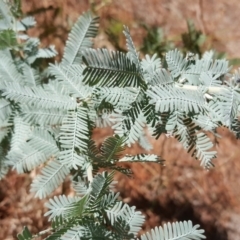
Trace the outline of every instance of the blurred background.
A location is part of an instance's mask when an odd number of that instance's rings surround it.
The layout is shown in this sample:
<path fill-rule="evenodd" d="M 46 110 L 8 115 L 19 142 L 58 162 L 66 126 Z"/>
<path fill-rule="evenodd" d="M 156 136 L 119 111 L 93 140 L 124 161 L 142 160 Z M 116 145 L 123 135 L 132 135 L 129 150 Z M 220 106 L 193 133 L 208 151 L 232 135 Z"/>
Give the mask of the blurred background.
<path fill-rule="evenodd" d="M 147 0 L 88 0 L 22 0 L 22 10 L 25 15 L 31 15 L 36 18 L 37 26 L 30 30 L 30 35 L 40 37 L 43 47 L 51 44 L 55 45 L 59 55 L 53 61 L 61 59 L 69 31 L 81 13 L 90 9 L 101 18 L 99 34 L 94 43 L 96 47 L 103 47 L 122 51 L 126 51 L 125 38 L 122 33 L 123 25 L 128 26 L 137 49 L 138 49 L 142 58 L 147 53 L 151 55 L 155 53 L 162 57 L 166 51 L 177 48 L 184 52 L 190 51 L 201 55 L 205 50 L 214 49 L 217 58 L 227 57 L 234 70 L 240 65 L 240 47 L 239 43 L 240 35 L 239 27 L 240 21 L 239 15 L 240 5 L 237 0 Z M 153 164 L 137 164 L 129 165 L 134 173 L 132 179 L 117 173 L 116 178 L 119 182 L 117 190 L 121 192 L 122 199 L 131 205 L 135 205 L 146 217 L 146 221 L 143 231 L 170 221 L 192 220 L 194 224 L 200 224 L 206 231 L 207 239 L 230 240 L 240 239 L 240 175 L 240 143 L 228 129 L 222 127 L 217 130 L 221 137 L 215 146 L 219 156 L 214 160 L 215 168 L 209 171 L 205 170 L 199 166 L 199 162 L 191 158 L 176 140 L 162 135 L 157 141 L 149 136 L 154 148 L 153 153 L 161 155 L 166 161 L 165 166 Z M 44 202 L 34 198 L 33 194 L 29 193 L 29 187 L 32 179 L 36 173 L 17 175 L 14 171 L 10 171 L 6 178 L 0 181 L 0 239 L 17 239 L 16 236 L 26 224 L 33 233 L 37 232 L 49 226 L 47 218 L 42 217 L 45 211 Z M 99 144 L 112 133 L 111 129 L 95 129 L 93 137 Z M 68 180 L 53 194 L 72 194 Z M 144 152 L 139 146 L 136 145 L 126 151 L 131 154 Z"/>

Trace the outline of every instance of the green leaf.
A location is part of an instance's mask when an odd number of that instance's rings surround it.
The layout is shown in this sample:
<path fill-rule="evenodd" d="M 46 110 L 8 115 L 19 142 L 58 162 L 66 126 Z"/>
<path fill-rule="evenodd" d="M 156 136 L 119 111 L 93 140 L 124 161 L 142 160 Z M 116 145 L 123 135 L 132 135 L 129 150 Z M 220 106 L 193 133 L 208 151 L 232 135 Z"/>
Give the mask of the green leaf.
<path fill-rule="evenodd" d="M 89 198 L 89 207 L 91 211 L 95 211 L 97 210 L 99 205 L 101 202 L 101 198 L 108 192 L 109 188 L 110 185 L 113 180 L 114 172 L 111 172 L 110 174 L 106 172 L 101 173 L 103 174 L 99 174 L 95 177 L 94 178 L 92 183 L 91 184 L 91 190 Z"/>
<path fill-rule="evenodd" d="M 32 235 L 28 228 L 25 226 L 24 229 L 21 234 L 17 234 L 19 235 L 17 236 L 19 240 L 31 240 L 32 239 Z"/>
<path fill-rule="evenodd" d="M 12 49 L 18 46 L 18 45 L 15 32 L 13 30 L 9 29 L 7 30 L 0 31 L 0 50 L 8 49 Z"/>
<path fill-rule="evenodd" d="M 125 139 L 124 137 L 120 137 L 117 135 L 113 136 L 115 137 L 110 137 L 105 140 L 102 145 L 101 150 L 101 154 L 103 161 L 109 162 L 113 161 L 114 162 L 118 160 L 122 154 L 122 153 L 124 150 L 124 145 Z"/>

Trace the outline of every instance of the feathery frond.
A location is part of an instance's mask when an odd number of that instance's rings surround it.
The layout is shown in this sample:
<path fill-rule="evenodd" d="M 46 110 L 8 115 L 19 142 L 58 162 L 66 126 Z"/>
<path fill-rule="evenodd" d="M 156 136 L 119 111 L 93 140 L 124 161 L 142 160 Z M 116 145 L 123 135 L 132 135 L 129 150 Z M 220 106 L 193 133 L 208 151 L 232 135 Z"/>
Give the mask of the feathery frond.
<path fill-rule="evenodd" d="M 0 31 L 0 50 L 9 49 L 13 49 L 17 47 L 18 45 L 16 37 L 16 33 L 13 30 L 9 29 L 5 29 L 7 30 Z"/>
<path fill-rule="evenodd" d="M 72 208 L 73 210 L 73 203 L 76 203 L 82 198 L 78 197 L 66 197 L 65 195 L 62 195 L 58 196 L 54 196 L 54 198 L 49 200 L 45 205 L 49 210 L 43 215 L 45 216 L 49 216 L 49 221 L 50 221 L 55 218 L 60 216 L 64 219 L 68 218 L 69 216 L 69 211 L 70 213 Z"/>
<path fill-rule="evenodd" d="M 87 179 L 85 180 L 87 181 L 83 181 L 78 175 L 78 180 L 76 181 L 72 181 L 72 187 L 78 196 L 82 196 L 86 194 L 90 191 L 89 185 Z"/>
<path fill-rule="evenodd" d="M 124 53 L 118 52 L 113 52 L 115 51 L 110 52 L 106 49 L 100 49 L 96 50 L 92 49 L 86 49 L 84 52 L 83 61 L 87 66 L 83 72 L 84 77 L 83 82 L 91 86 L 95 85 L 95 86 L 118 87 L 145 87 L 145 84 L 139 71 L 137 67 Z"/>
<path fill-rule="evenodd" d="M 182 75 L 182 78 L 186 78 L 190 84 L 194 85 L 198 85 L 200 84 L 200 80 L 199 79 L 201 74 L 203 74 L 203 72 L 208 73 L 206 72 L 211 72 L 213 76 L 217 75 L 218 77 L 223 75 L 227 73 L 229 71 L 228 62 L 229 61 L 223 60 L 217 60 L 213 61 L 211 58 L 211 60 L 207 60 L 203 58 L 204 59 L 200 59 L 196 60 L 195 64 L 190 65 L 184 72 Z"/>
<path fill-rule="evenodd" d="M 32 239 L 32 235 L 28 228 L 25 226 L 21 234 L 18 234 L 18 240 L 31 240 Z"/>
<path fill-rule="evenodd" d="M 15 65 L 8 50 L 1 50 L 0 53 L 0 88 L 6 84 L 4 83 L 14 83 L 18 82 L 19 83 L 23 81 L 22 75 L 20 74 Z"/>
<path fill-rule="evenodd" d="M 113 178 L 114 172 L 111 172 L 110 174 L 106 172 L 101 173 L 103 174 L 99 174 L 94 178 L 92 183 L 91 184 L 91 190 L 89 198 L 89 206 L 91 209 L 91 211 L 96 210 L 97 207 L 100 202 L 102 197 L 108 192 L 109 188 L 110 185 L 113 180 Z"/>
<path fill-rule="evenodd" d="M 137 52 L 132 39 L 130 33 L 129 28 L 125 26 L 124 25 L 124 30 L 123 32 L 126 38 L 128 51 L 127 56 L 129 56 L 129 59 L 133 62 L 134 62 L 137 67 L 139 71 L 141 71 L 141 67 L 139 57 L 139 53 L 137 53 Z"/>
<path fill-rule="evenodd" d="M 133 123 L 132 121 L 131 127 L 129 131 L 129 132 L 126 143 L 128 146 L 129 147 L 134 143 L 138 141 L 138 140 L 142 134 L 144 130 L 144 128 L 146 124 L 146 119 L 142 111 L 141 110 Z"/>
<path fill-rule="evenodd" d="M 11 103 L 8 101 L 2 98 L 0 100 L 0 121 L 4 121 L 7 120 L 12 112 Z"/>
<path fill-rule="evenodd" d="M 70 65 L 75 63 L 80 64 L 82 63 L 82 53 L 85 48 L 89 48 L 93 45 L 92 39 L 96 36 L 98 28 L 99 21 L 99 17 L 93 17 L 91 13 L 90 12 L 86 12 L 79 18 L 73 27 L 66 44 L 62 61 L 62 65 Z"/>
<path fill-rule="evenodd" d="M 173 78 L 176 78 L 182 74 L 185 69 L 187 65 L 187 61 L 183 56 L 183 55 L 179 50 L 175 49 L 175 50 L 170 51 L 166 53 L 166 58 L 167 64 Z"/>
<path fill-rule="evenodd" d="M 47 109 L 53 108 L 74 109 L 76 108 L 76 102 L 72 100 L 69 96 L 60 95 L 60 92 L 57 96 L 57 94 L 51 94 L 51 95 L 41 87 L 33 87 L 21 86 L 20 84 L 16 83 L 6 83 L 4 87 L 5 88 L 2 88 L 3 93 L 2 95 L 8 99 L 9 99 L 22 104 L 26 104 L 34 106 L 37 108 L 49 108 Z"/>
<path fill-rule="evenodd" d="M 201 72 L 200 77 L 199 75 L 199 80 L 201 84 L 207 87 L 214 86 L 220 87 L 222 84 L 222 80 L 219 79 L 220 75 L 221 74 L 214 74 L 210 71 L 206 72 Z"/>
<path fill-rule="evenodd" d="M 82 79 L 83 66 L 75 64 L 74 65 L 66 66 L 60 65 L 54 64 L 56 65 L 51 64 L 49 70 L 50 74 L 52 74 L 56 79 L 59 83 L 63 84 L 64 87 L 68 89 L 70 94 L 74 97 L 79 99 L 80 100 L 84 99 L 90 95 L 91 93 L 91 88 L 88 86 L 83 86 Z"/>
<path fill-rule="evenodd" d="M 160 70 L 162 66 L 161 65 L 161 59 L 157 57 L 157 54 L 155 54 L 151 57 L 148 55 L 145 56 L 145 59 L 142 59 L 141 64 L 142 69 L 144 76 L 145 81 L 150 82 L 152 78 L 158 70 Z"/>
<path fill-rule="evenodd" d="M 160 85 L 152 87 L 146 91 L 146 93 L 150 98 L 149 104 L 155 104 L 155 110 L 162 113 L 163 112 L 168 112 L 168 111 L 172 112 L 177 110 L 179 111 L 183 111 L 187 113 L 191 112 L 195 113 L 199 113 L 201 112 L 203 113 L 207 111 L 205 104 L 205 101 L 201 93 L 197 91 L 194 92 L 190 90 L 184 89 L 180 89 L 168 86 L 162 86 Z"/>
<path fill-rule="evenodd" d="M 95 89 L 94 93 L 96 96 L 96 102 L 100 105 L 103 101 L 106 102 L 110 103 L 112 105 L 116 108 L 124 111 L 128 110 L 131 106 L 132 103 L 135 102 L 137 97 L 139 93 L 139 89 L 130 87 L 121 88 L 119 87 L 99 87 Z"/>
<path fill-rule="evenodd" d="M 107 210 L 106 209 L 107 216 L 112 226 L 113 226 L 115 222 L 122 221 L 126 221 L 127 225 L 129 225 L 130 229 L 129 228 L 129 233 L 133 233 L 136 237 L 136 235 L 139 231 L 144 221 L 144 216 L 139 211 L 135 211 L 135 207 L 129 207 L 129 205 L 122 202 L 117 202 L 111 209 Z"/>
<path fill-rule="evenodd" d="M 59 238 L 57 239 L 62 240 L 67 240 L 65 239 L 74 240 L 78 240 L 83 239 L 84 235 L 85 231 L 86 233 L 86 229 L 85 227 L 80 225 L 75 225 L 77 226 L 74 226 L 69 229 Z"/>
<path fill-rule="evenodd" d="M 30 124 L 43 126 L 52 125 L 52 126 L 57 125 L 61 125 L 65 116 L 67 115 L 67 110 L 62 109 L 54 108 L 49 109 L 41 108 L 36 109 L 35 107 L 31 107 L 27 105 L 23 105 L 21 108 L 21 116 L 25 122 L 26 122 Z"/>
<path fill-rule="evenodd" d="M 14 121 L 14 130 L 13 135 L 11 139 L 10 150 L 8 153 L 8 158 L 10 158 L 11 154 L 11 152 L 19 149 L 21 144 L 25 142 L 30 138 L 32 134 L 32 129 L 31 131 L 30 125 L 25 122 L 24 122 L 22 118 L 18 116 L 15 116 Z"/>
<path fill-rule="evenodd" d="M 210 150 L 213 146 L 213 144 L 207 135 L 201 132 L 197 134 L 196 144 L 196 148 L 194 152 L 195 157 L 201 161 L 201 166 L 205 167 L 206 168 L 210 168 L 214 166 L 212 162 L 212 159 L 217 157 L 216 156 L 217 152 L 215 151 L 210 151 Z"/>
<path fill-rule="evenodd" d="M 191 221 L 186 222 L 186 221 L 183 222 L 176 222 L 171 224 L 171 223 L 164 224 L 163 227 L 156 227 L 149 232 L 146 233 L 142 235 L 140 239 L 143 240 L 184 240 L 182 239 L 189 240 L 196 240 L 205 239 L 205 236 L 203 235 L 204 231 L 205 230 L 199 229 L 199 225 L 197 225 L 193 226 Z"/>
<path fill-rule="evenodd" d="M 30 191 L 32 192 L 36 192 L 34 197 L 38 197 L 41 199 L 47 196 L 59 186 L 70 172 L 69 168 L 65 165 L 60 163 L 59 161 L 54 160 L 49 162 L 49 164 L 44 167 L 41 172 L 41 175 L 38 175 L 32 182 Z"/>
<path fill-rule="evenodd" d="M 124 149 L 124 145 L 125 139 L 124 137 L 120 137 L 117 135 L 113 136 L 115 137 L 110 137 L 105 140 L 102 145 L 101 150 L 101 156 L 104 162 L 114 162 L 118 161 Z"/>
<path fill-rule="evenodd" d="M 62 163 L 72 167 L 76 169 L 80 166 L 81 168 L 85 163 L 87 158 L 83 154 L 87 152 L 89 135 L 88 121 L 87 110 L 85 107 L 78 107 L 76 112 L 74 111 L 69 111 L 65 118 L 64 117 L 63 123 L 61 128 L 61 132 L 60 141 L 62 149 L 60 153 L 59 159 Z"/>
<path fill-rule="evenodd" d="M 154 86 L 155 85 L 173 85 L 174 83 L 174 79 L 173 79 L 171 74 L 165 69 L 161 68 L 163 69 L 160 69 L 156 70 L 154 74 L 150 77 L 152 78 L 148 80 L 149 84 Z"/>
<path fill-rule="evenodd" d="M 27 142 L 23 142 L 17 147 L 19 148 L 12 149 L 9 153 L 8 157 L 13 166 L 13 169 L 16 169 L 18 173 L 22 173 L 26 171 L 30 171 L 41 164 L 47 161 L 48 159 L 57 157 L 59 153 L 59 150 L 55 142 L 52 137 L 46 130 L 40 129 L 34 129 L 30 138 L 29 137 Z"/>
<path fill-rule="evenodd" d="M 10 7 L 8 6 L 6 2 L 2 1 L 0 1 L 0 13 L 1 17 L 0 22 L 0 30 L 12 29 L 13 27 L 12 22 L 13 18 L 11 13 L 10 11 Z"/>
<path fill-rule="evenodd" d="M 38 72 L 29 65 L 25 63 L 23 63 L 21 67 L 23 74 L 23 81 L 24 85 L 32 87 L 32 86 L 36 86 L 36 84 L 39 80 L 40 77 Z"/>
<path fill-rule="evenodd" d="M 195 133 L 196 127 L 195 125 L 190 118 L 187 117 L 183 112 L 179 111 L 175 111 L 171 114 L 170 114 L 168 119 L 166 123 L 166 128 L 167 132 L 171 133 L 178 141 L 182 143 L 183 147 L 187 149 L 191 149 L 193 146 L 195 142 Z"/>

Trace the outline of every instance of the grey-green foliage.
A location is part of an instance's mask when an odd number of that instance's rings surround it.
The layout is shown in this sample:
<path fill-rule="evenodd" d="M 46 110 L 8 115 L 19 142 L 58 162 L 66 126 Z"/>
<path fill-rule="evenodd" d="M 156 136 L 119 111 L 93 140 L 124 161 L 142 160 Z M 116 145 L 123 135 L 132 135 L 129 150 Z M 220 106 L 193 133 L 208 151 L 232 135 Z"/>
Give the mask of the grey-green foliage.
<path fill-rule="evenodd" d="M 135 156 L 123 155 L 124 147 L 137 143 L 147 150 L 152 148 L 145 134 L 146 129 L 157 138 L 162 134 L 175 137 L 192 155 L 198 159 L 203 167 L 208 168 L 213 165 L 212 159 L 216 157 L 214 146 L 206 131 L 215 134 L 218 126 L 223 125 L 234 131 L 239 137 L 239 73 L 230 74 L 227 60 L 214 60 L 212 51 L 205 53 L 201 59 L 196 55 L 183 56 L 177 49 L 166 53 L 167 69 L 161 66 L 162 60 L 153 55 L 140 59 L 133 42 L 128 28 L 124 28 L 127 44 L 128 52 L 124 53 L 105 49 L 92 49 L 92 39 L 97 35 L 98 19 L 89 12 L 83 14 L 75 24 L 66 44 L 63 59 L 60 63 L 51 64 L 43 72 L 35 60 L 52 57 L 56 54 L 53 47 L 39 49 L 39 39 L 30 38 L 27 34 L 27 29 L 35 24 L 34 18 L 16 19 L 9 9 L 9 5 L 1 1 L 0 8 L 1 16 L 0 31 L 11 30 L 15 33 L 16 45 L 2 43 L 0 54 L 0 139 L 4 147 L 1 148 L 0 177 L 4 177 L 10 167 L 20 173 L 30 171 L 37 167 L 41 167 L 41 172 L 33 181 L 30 191 L 35 192 L 36 197 L 43 198 L 52 193 L 70 174 L 77 197 L 58 196 L 50 200 L 48 214 L 53 224 L 47 239 L 134 239 L 141 228 L 144 218 L 137 210 L 117 199 L 118 194 L 112 191 L 113 172 L 99 174 L 100 169 L 118 171 L 130 175 L 131 171 L 116 164 L 120 162 L 149 162 L 162 163 L 164 159 L 153 154 L 139 154 Z M 173 239 L 199 239 L 203 238 L 202 231 L 188 223 L 178 223 L 162 228 L 158 228 L 140 239 Z M 107 138 L 99 149 L 91 138 L 93 128 L 111 125 L 115 135 Z M 18 239 L 30 239 L 35 238 L 25 229 Z M 8 35 L 1 35 L 7 39 Z"/>

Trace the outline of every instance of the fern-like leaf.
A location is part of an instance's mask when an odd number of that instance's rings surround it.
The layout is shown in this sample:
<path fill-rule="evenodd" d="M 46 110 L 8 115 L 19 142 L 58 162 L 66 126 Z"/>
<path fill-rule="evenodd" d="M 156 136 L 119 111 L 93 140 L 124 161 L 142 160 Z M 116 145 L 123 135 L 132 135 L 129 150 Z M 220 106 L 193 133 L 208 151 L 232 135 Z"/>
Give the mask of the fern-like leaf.
<path fill-rule="evenodd" d="M 74 207 L 74 203 L 76 203 L 82 198 L 78 197 L 68 197 L 64 195 L 59 195 L 61 196 L 54 196 L 54 198 L 49 200 L 45 205 L 49 210 L 43 215 L 45 216 L 49 216 L 49 221 L 50 221 L 55 218 L 60 216 L 64 219 L 68 218 L 70 215 L 70 213 Z M 80 213 L 79 214 L 80 216 Z"/>
<path fill-rule="evenodd" d="M 91 190 L 89 200 L 89 206 L 91 211 L 93 211 L 97 209 L 100 201 L 103 196 L 108 192 L 109 188 L 110 185 L 113 180 L 113 178 L 114 172 L 113 172 L 109 174 L 106 172 L 101 173 L 103 174 L 99 174 L 94 178 L 92 183 L 91 184 Z"/>
<path fill-rule="evenodd" d="M 214 60 L 216 61 L 206 59 L 202 58 L 204 59 L 198 59 L 194 64 L 190 65 L 182 75 L 182 79 L 183 78 L 187 79 L 190 84 L 195 85 L 199 85 L 200 83 L 200 75 L 204 73 L 202 72 L 208 73 L 206 72 L 211 72 L 213 76 L 214 75 L 221 76 L 225 74 L 229 71 L 228 62 L 229 61 L 223 60 Z"/>
<path fill-rule="evenodd" d="M 61 65 L 56 65 L 51 64 L 49 70 L 50 73 L 54 76 L 55 76 L 56 80 L 61 83 L 64 87 L 68 89 L 70 94 L 74 97 L 75 97 L 81 100 L 89 96 L 91 92 L 91 88 L 87 86 L 83 86 L 82 81 L 81 82 L 82 78 L 83 67 L 80 67 L 82 66 L 76 64 L 65 67 Z"/>
<path fill-rule="evenodd" d="M 21 116 L 25 122 L 36 125 L 37 124 L 41 126 L 42 126 L 53 125 L 51 126 L 61 125 L 65 116 L 67 115 L 67 110 L 62 109 L 54 108 L 49 109 L 41 108 L 36 109 L 36 108 L 25 105 L 24 104 L 21 108 L 22 114 L 21 112 Z"/>
<path fill-rule="evenodd" d="M 0 51 L 0 87 L 6 85 L 3 83 L 19 82 L 19 83 L 23 81 L 22 76 L 17 69 L 13 61 L 9 51 L 6 50 L 2 51 L 4 50 Z"/>
<path fill-rule="evenodd" d="M 199 225 L 197 225 L 193 226 L 191 221 L 186 222 L 186 221 L 182 222 L 176 222 L 171 224 L 171 223 L 164 224 L 163 227 L 156 227 L 149 232 L 146 233 L 142 235 L 140 239 L 143 240 L 196 240 L 205 239 L 205 236 L 203 235 L 204 231 L 205 230 L 199 229 Z"/>
<path fill-rule="evenodd" d="M 136 101 L 136 99 L 139 93 L 139 89 L 128 87 L 123 88 L 115 87 L 98 87 L 94 92 L 94 93 L 96 96 L 96 102 L 100 105 L 103 101 L 109 103 L 115 107 L 116 108 L 124 111 L 129 109 L 134 101 Z"/>
<path fill-rule="evenodd" d="M 28 140 L 28 144 L 39 151 L 43 153 L 46 157 L 47 158 L 52 157 L 57 158 L 59 154 L 59 150 L 56 144 L 56 142 L 53 138 L 49 133 L 49 132 L 44 129 L 36 129 L 38 128 L 34 129 L 32 137 Z"/>
<path fill-rule="evenodd" d="M 12 15 L 10 11 L 10 7 L 8 5 L 5 1 L 0 1 L 0 17 L 1 15 L 0 24 L 0 30 L 12 29 L 13 25 L 12 27 L 13 18 Z"/>
<path fill-rule="evenodd" d="M 8 119 L 11 113 L 12 113 L 11 104 L 10 102 L 4 99 L 0 99 L 0 121 L 4 121 Z"/>
<path fill-rule="evenodd" d="M 62 163 L 67 165 L 76 169 L 80 166 L 81 168 L 85 164 L 86 158 L 83 154 L 87 152 L 88 146 L 89 133 L 88 122 L 87 109 L 84 107 L 78 107 L 77 111 L 69 111 L 67 115 L 63 121 L 63 124 L 61 128 L 61 132 L 60 141 L 62 150 L 60 154 L 59 158 Z"/>
<path fill-rule="evenodd" d="M 144 130 L 144 128 L 146 124 L 146 119 L 142 111 L 141 110 L 137 117 L 133 123 L 132 125 L 131 123 L 131 128 L 130 128 L 126 143 L 128 146 L 129 147 L 134 143 L 138 141 L 140 137 L 141 137 Z"/>
<path fill-rule="evenodd" d="M 182 143 L 183 147 L 186 149 L 191 149 L 193 146 L 195 142 L 195 132 L 196 128 L 195 125 L 191 119 L 187 117 L 186 116 L 183 112 L 175 111 L 171 114 L 170 114 L 166 124 L 166 128 L 167 132 L 173 135 L 178 141 Z"/>
<path fill-rule="evenodd" d="M 170 51 L 166 53 L 166 59 L 168 67 L 174 79 L 181 75 L 184 70 L 185 69 L 187 64 L 187 60 L 184 58 L 182 54 L 179 50 L 175 49 L 175 50 Z"/>
<path fill-rule="evenodd" d="M 9 152 L 8 153 L 8 158 L 11 158 L 11 155 L 13 151 L 20 149 L 20 145 L 23 143 L 24 143 L 31 137 L 32 133 L 30 126 L 28 123 L 24 122 L 22 118 L 18 116 L 15 116 L 14 121 L 14 130 L 13 135 L 11 139 L 10 147 L 11 147 Z"/>
<path fill-rule="evenodd" d="M 2 96 L 4 96 L 8 99 L 24 104 L 33 105 L 38 108 L 49 108 L 47 109 L 53 108 L 74 109 L 76 108 L 76 102 L 72 100 L 69 96 L 66 96 L 58 94 L 51 94 L 51 95 L 41 87 L 33 87 L 21 86 L 20 84 L 16 83 L 7 83 L 4 88 L 2 88 L 3 92 Z"/>
<path fill-rule="evenodd" d="M 156 71 L 149 81 L 149 84 L 152 85 L 172 85 L 174 84 L 174 80 L 171 74 L 166 70 L 162 68 L 163 69 L 156 70 Z"/>
<path fill-rule="evenodd" d="M 137 67 L 124 53 L 118 52 L 113 52 L 115 51 L 110 52 L 106 49 L 100 49 L 96 50 L 92 49 L 88 49 L 84 51 L 83 61 L 87 66 L 83 72 L 84 77 L 83 82 L 92 86 L 97 85 L 95 86 L 118 87 L 145 87 L 145 84 L 139 71 Z"/>
<path fill-rule="evenodd" d="M 135 211 L 135 207 L 129 207 L 129 205 L 122 202 L 118 202 L 111 208 L 112 209 L 106 210 L 107 216 L 113 227 L 114 223 L 119 221 L 124 220 L 130 228 L 129 231 L 129 233 L 133 233 L 136 237 L 136 235 L 139 231 L 144 221 L 145 220 L 143 215 L 139 211 Z"/>
<path fill-rule="evenodd" d="M 201 132 L 197 134 L 196 147 L 196 148 L 194 152 L 195 157 L 201 161 L 201 166 L 205 167 L 206 168 L 210 168 L 214 166 L 212 162 L 212 159 L 217 157 L 216 156 L 217 152 L 215 151 L 209 151 L 213 146 L 213 144 L 207 135 Z"/>
<path fill-rule="evenodd" d="M 86 195 L 90 190 L 89 185 L 87 179 L 84 181 L 78 176 L 78 181 L 72 181 L 72 186 L 77 195 L 80 196 Z"/>
<path fill-rule="evenodd" d="M 65 239 L 72 240 L 77 240 L 84 239 L 84 234 L 87 230 L 84 226 L 80 225 L 75 225 L 77 226 L 74 226 L 67 230 L 59 239 L 60 240 L 67 240 Z"/>
<path fill-rule="evenodd" d="M 151 104 L 155 104 L 155 110 L 158 112 L 168 112 L 168 111 L 172 112 L 177 110 L 179 111 L 183 111 L 187 113 L 191 112 L 195 113 L 199 113 L 201 112 L 203 113 L 207 111 L 204 98 L 203 97 L 201 93 L 197 91 L 195 92 L 185 89 L 180 89 L 168 86 L 164 86 L 158 85 L 160 86 L 155 86 L 151 88 L 146 92 L 150 99 L 149 103 Z"/>
<path fill-rule="evenodd" d="M 120 137 L 117 135 L 113 136 L 115 137 L 110 137 L 105 140 L 102 145 L 101 150 L 101 156 L 103 161 L 108 162 L 116 162 L 120 157 L 124 149 L 124 145 L 125 139 L 124 137 Z"/>
<path fill-rule="evenodd" d="M 82 51 L 86 48 L 90 48 L 93 44 L 91 40 L 96 36 L 98 28 L 99 21 L 99 17 L 93 17 L 91 13 L 87 12 L 81 16 L 75 24 L 72 29 L 65 47 L 62 62 L 63 65 L 70 65 L 74 63 L 80 64 L 82 61 Z"/>
<path fill-rule="evenodd" d="M 146 82 L 151 84 L 153 76 L 154 76 L 157 71 L 161 69 L 161 62 L 160 58 L 157 57 L 157 54 L 155 54 L 151 57 L 148 55 L 145 56 L 145 59 L 142 59 L 141 63 L 141 67 L 143 72 L 144 78 Z"/>
<path fill-rule="evenodd" d="M 206 72 L 202 72 L 200 75 L 199 80 L 201 84 L 207 87 L 215 86 L 219 87 L 222 85 L 222 81 L 219 78 L 220 75 L 219 74 L 215 74 L 215 75 L 210 71 Z"/>
<path fill-rule="evenodd" d="M 139 59 L 139 53 L 137 53 L 137 52 L 132 39 L 130 33 L 129 28 L 125 26 L 124 25 L 124 30 L 123 32 L 126 38 L 128 51 L 128 54 L 127 54 L 132 62 L 134 62 L 140 72 L 141 68 L 141 67 Z"/>
<path fill-rule="evenodd" d="M 215 131 L 216 128 L 220 126 L 219 125 L 217 122 L 213 121 L 212 120 L 209 116 L 207 116 L 199 114 L 200 115 L 197 115 L 194 119 L 193 117 L 193 121 L 197 124 L 196 125 L 200 126 L 203 130 L 208 131 L 213 131 L 211 132 Z"/>
<path fill-rule="evenodd" d="M 18 173 L 22 173 L 26 170 L 30 171 L 42 163 L 46 162 L 51 157 L 57 157 L 59 153 L 59 150 L 55 142 L 50 134 L 45 130 L 39 129 L 35 129 L 32 134 L 32 135 L 28 140 L 28 142 L 24 142 L 16 149 L 11 150 L 9 157 L 11 160 L 14 169 L 15 168 L 16 169 Z"/>
<path fill-rule="evenodd" d="M 32 240 L 32 235 L 28 228 L 25 226 L 21 234 L 18 234 L 18 240 Z"/>
<path fill-rule="evenodd" d="M 13 30 L 9 29 L 2 31 L 0 31 L 0 50 L 8 49 L 12 49 L 18 46 L 17 40 L 16 38 L 16 34 Z"/>
<path fill-rule="evenodd" d="M 17 169 L 15 170 L 19 173 L 23 173 L 26 171 L 30 171 L 39 165 L 47 160 L 43 153 L 34 148 L 30 145 L 27 143 L 25 142 L 21 144 L 17 150 L 11 151 L 11 155 L 10 153 L 8 157 L 10 160 L 12 166 L 13 164 L 13 169 Z"/>
<path fill-rule="evenodd" d="M 211 116 L 216 122 L 216 120 L 221 121 L 224 125 L 229 126 L 231 126 L 232 121 L 233 121 L 237 114 L 239 104 L 240 100 L 239 93 L 238 93 L 231 87 L 228 88 L 230 89 L 226 89 L 226 88 L 211 101 L 208 106 L 209 106 Z"/>
<path fill-rule="evenodd" d="M 69 168 L 65 165 L 60 163 L 59 161 L 53 160 L 47 165 L 42 169 L 41 174 L 34 179 L 30 190 L 32 192 L 36 192 L 35 197 L 39 197 L 41 199 L 47 196 L 48 195 L 58 187 L 64 180 L 69 173 L 70 172 Z"/>

